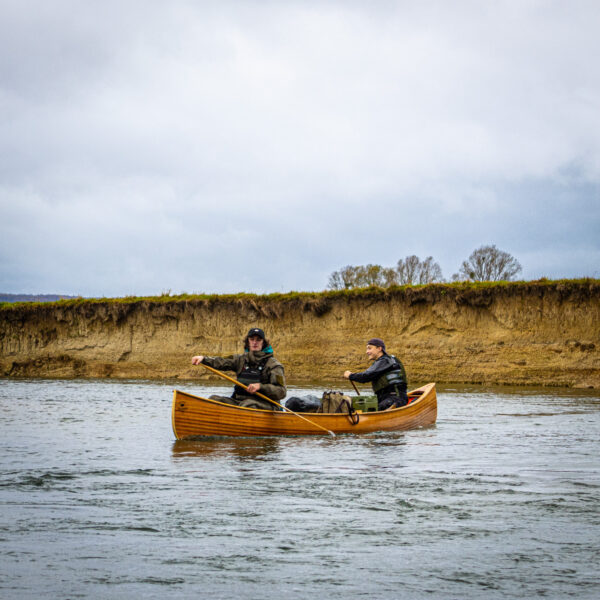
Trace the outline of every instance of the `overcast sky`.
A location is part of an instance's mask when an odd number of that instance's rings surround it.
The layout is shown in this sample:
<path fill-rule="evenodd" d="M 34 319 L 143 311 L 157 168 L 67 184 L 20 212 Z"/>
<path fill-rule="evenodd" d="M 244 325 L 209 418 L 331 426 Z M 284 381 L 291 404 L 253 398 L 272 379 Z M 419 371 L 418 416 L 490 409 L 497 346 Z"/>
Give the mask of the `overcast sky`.
<path fill-rule="evenodd" d="M 600 4 L 597 0 L 427 1 L 318 1 L 0 0 L 0 292 L 115 296 L 189 292 L 278 292 L 325 289 L 331 272 L 345 266 L 372 263 L 391 266 L 408 255 L 433 256 L 449 279 L 475 248 L 491 243 L 515 256 L 523 266 L 522 279 L 600 276 Z"/>

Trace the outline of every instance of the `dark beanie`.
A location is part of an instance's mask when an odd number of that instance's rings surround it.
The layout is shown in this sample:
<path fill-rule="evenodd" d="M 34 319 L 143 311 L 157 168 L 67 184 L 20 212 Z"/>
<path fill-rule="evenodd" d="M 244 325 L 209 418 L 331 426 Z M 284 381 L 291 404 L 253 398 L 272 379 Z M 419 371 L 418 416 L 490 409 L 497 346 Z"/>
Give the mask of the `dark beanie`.
<path fill-rule="evenodd" d="M 383 340 L 379 338 L 371 338 L 366 344 L 381 347 L 384 353 L 386 349 L 385 344 Z"/>

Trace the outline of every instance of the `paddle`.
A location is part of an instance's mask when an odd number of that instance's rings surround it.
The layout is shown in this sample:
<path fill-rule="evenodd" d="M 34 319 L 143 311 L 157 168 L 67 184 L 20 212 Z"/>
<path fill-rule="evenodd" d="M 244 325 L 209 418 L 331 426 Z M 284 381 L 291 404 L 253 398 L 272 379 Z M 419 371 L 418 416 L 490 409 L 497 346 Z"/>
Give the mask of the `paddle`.
<path fill-rule="evenodd" d="M 281 408 L 285 411 L 287 411 L 302 419 L 323 430 L 330 434 L 332 437 L 336 437 L 333 432 L 325 428 L 297 413 L 280 404 L 264 395 L 259 392 L 254 392 L 254 394 L 267 401 Z M 248 387 L 242 383 L 226 375 L 222 372 L 203 363 L 199 363 L 204 367 L 210 371 L 224 378 L 248 391 Z"/>
<path fill-rule="evenodd" d="M 360 397 L 360 393 L 357 387 L 354 382 L 355 381 L 350 380 L 351 383 L 355 390 L 358 396 L 359 395 Z"/>

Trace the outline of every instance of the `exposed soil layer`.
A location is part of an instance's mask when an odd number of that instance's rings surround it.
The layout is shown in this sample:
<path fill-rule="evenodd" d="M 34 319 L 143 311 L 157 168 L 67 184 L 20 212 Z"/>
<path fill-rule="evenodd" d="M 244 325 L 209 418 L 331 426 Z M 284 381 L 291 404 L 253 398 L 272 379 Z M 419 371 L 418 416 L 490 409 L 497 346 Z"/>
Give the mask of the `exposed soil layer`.
<path fill-rule="evenodd" d="M 383 337 L 389 350 L 404 361 L 411 386 L 426 382 L 559 386 L 600 388 L 600 282 L 593 280 L 474 285 L 434 285 L 418 287 L 261 296 L 248 295 L 146 300 L 83 300 L 52 303 L 4 305 L 0 310 L 0 375 L 7 377 L 84 377 L 208 379 L 209 375 L 200 367 L 191 367 L 192 354 L 225 355 L 241 351 L 241 339 L 251 326 L 264 328 L 280 361 L 285 365 L 288 382 L 325 380 L 344 385 L 341 375 L 345 369 L 362 370 L 368 365 L 363 348 L 368 337 Z"/>

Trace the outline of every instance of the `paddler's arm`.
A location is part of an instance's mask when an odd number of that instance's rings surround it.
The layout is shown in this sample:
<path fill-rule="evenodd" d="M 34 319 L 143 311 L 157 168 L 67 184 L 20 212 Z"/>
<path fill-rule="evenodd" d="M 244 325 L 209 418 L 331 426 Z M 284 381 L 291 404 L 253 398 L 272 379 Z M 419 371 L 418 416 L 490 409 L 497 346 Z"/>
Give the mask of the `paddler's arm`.
<path fill-rule="evenodd" d="M 248 387 L 248 391 L 260 391 L 260 393 L 265 395 L 274 400 L 282 400 L 285 396 L 287 392 L 285 382 L 284 367 L 279 365 L 272 368 L 270 374 L 269 383 L 252 384 Z M 260 387 L 254 390 L 250 390 L 255 385 Z"/>
<path fill-rule="evenodd" d="M 362 372 L 354 373 L 348 370 L 343 373 L 344 378 L 361 383 L 365 383 L 370 381 L 374 378 L 370 377 L 366 377 L 367 372 Z"/>
<path fill-rule="evenodd" d="M 192 357 L 192 364 L 194 365 L 205 364 L 213 368 L 220 370 L 235 371 L 237 364 L 235 356 L 225 357 L 211 357 L 200 355 Z"/>
<path fill-rule="evenodd" d="M 389 367 L 385 361 L 378 359 L 367 369 L 362 372 L 356 372 L 354 373 L 348 370 L 344 372 L 344 378 L 361 383 L 367 383 L 376 379 L 387 370 Z"/>

